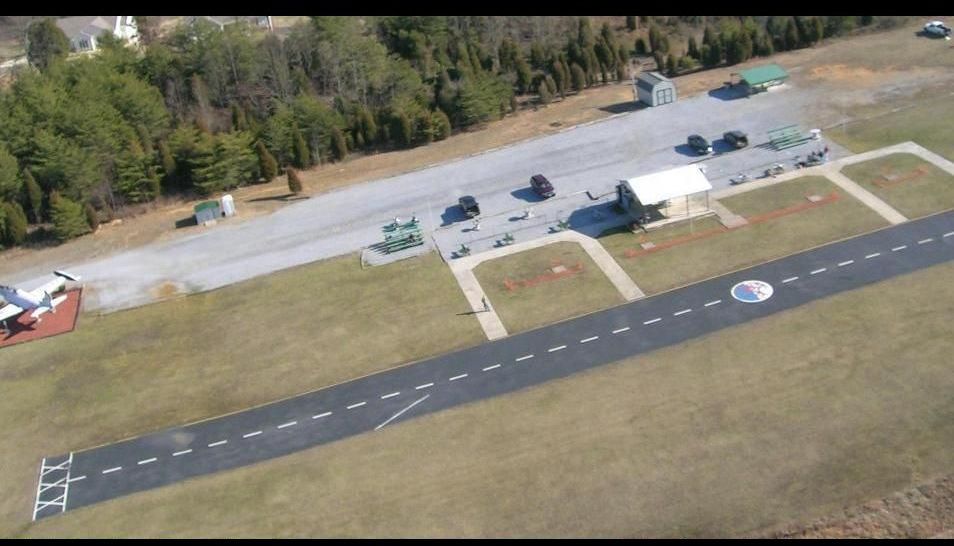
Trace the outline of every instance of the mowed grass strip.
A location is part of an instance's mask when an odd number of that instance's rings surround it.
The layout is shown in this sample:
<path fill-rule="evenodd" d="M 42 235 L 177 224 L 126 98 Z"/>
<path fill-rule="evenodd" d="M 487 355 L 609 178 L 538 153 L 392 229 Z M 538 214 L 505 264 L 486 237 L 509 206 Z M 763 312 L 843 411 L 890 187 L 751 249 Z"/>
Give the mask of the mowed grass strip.
<path fill-rule="evenodd" d="M 420 358 L 479 343 L 485 339 L 474 316 L 460 314 L 470 308 L 451 273 L 435 253 L 422 257 L 362 270 L 355 255 L 298 267 L 210 292 L 99 317 L 82 316 L 74 333 L 1 349 L 0 358 L 0 413 L 4 418 L 5 447 L 0 454 L 0 489 L 6 493 L 0 501 L 0 535 L 7 536 L 28 521 L 36 487 L 37 468 L 42 458 L 243 409 L 351 379 Z"/>
<path fill-rule="evenodd" d="M 474 274 L 509 333 L 516 333 L 625 302 L 620 294 L 579 244 L 570 242 L 560 242 L 481 263 L 474 270 Z M 552 269 L 561 265 L 568 270 L 560 275 Z M 504 283 L 513 282 L 513 290 L 509 290 Z"/>
<path fill-rule="evenodd" d="M 918 218 L 932 213 L 954 208 L 954 177 L 931 163 L 915 155 L 899 153 L 844 167 L 841 172 L 909 218 Z"/>
<path fill-rule="evenodd" d="M 23 535 L 37 537 L 312 537 L 733 537 L 795 521 L 807 521 L 954 471 L 954 398 L 949 356 L 954 349 L 949 323 L 954 319 L 954 264 L 945 264 L 826 299 L 672 347 L 521 391 L 389 426 L 384 429 L 264 463 L 94 505 L 38 522 Z"/>
<path fill-rule="evenodd" d="M 907 141 L 912 141 L 954 162 L 954 123 L 950 123 L 954 116 L 954 99 L 947 84 L 926 90 L 914 99 L 913 106 L 906 104 L 897 111 L 832 128 L 825 133 L 825 138 L 830 138 L 855 153 L 860 153 Z M 939 57 L 950 57 L 948 54 Z"/>
<path fill-rule="evenodd" d="M 721 224 L 711 216 L 700 221 L 685 222 L 651 231 L 647 234 L 616 233 L 602 237 L 600 241 L 646 294 L 655 293 L 783 256 L 829 242 L 872 230 L 888 224 L 883 218 L 823 177 L 812 176 L 800 178 L 726 198 L 720 201 L 730 210 L 744 216 L 752 216 L 807 202 L 807 195 L 827 196 L 838 191 L 839 199 L 813 208 L 734 229 L 653 252 L 643 253 L 631 258 L 626 255 L 627 250 L 640 250 L 640 242 L 651 241 L 657 244 L 688 235 L 718 228 Z"/>

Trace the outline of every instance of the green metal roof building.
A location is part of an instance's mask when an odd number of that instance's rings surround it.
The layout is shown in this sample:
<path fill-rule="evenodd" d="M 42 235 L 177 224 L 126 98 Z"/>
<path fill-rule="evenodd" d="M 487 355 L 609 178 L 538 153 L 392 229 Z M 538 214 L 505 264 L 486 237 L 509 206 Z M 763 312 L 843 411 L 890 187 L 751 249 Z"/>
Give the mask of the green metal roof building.
<path fill-rule="evenodd" d="M 777 64 L 769 64 L 741 71 L 739 74 L 741 83 L 748 88 L 749 93 L 754 93 L 766 90 L 769 87 L 781 84 L 789 78 L 789 74 Z"/>

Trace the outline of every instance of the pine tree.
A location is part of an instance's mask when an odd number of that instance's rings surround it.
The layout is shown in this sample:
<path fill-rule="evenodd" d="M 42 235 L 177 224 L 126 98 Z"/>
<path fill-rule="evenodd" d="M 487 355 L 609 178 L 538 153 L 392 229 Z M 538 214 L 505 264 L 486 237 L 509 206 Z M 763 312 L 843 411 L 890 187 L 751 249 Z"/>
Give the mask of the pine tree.
<path fill-rule="evenodd" d="M 700 60 L 700 53 L 695 39 L 692 35 L 688 39 L 687 55 L 692 58 L 696 60 Z"/>
<path fill-rule="evenodd" d="M 296 195 L 302 191 L 302 185 L 301 181 L 297 172 L 294 168 L 286 168 L 286 173 L 289 191 Z"/>
<path fill-rule="evenodd" d="M 446 114 L 438 108 L 432 114 L 432 125 L 435 129 L 435 140 L 442 140 L 448 137 L 451 132 L 451 126 L 450 121 Z"/>
<path fill-rule="evenodd" d="M 670 53 L 667 58 L 667 72 L 670 77 L 675 76 L 678 68 L 677 62 L 676 58 L 674 54 Z"/>
<path fill-rule="evenodd" d="M 24 169 L 23 176 L 29 208 L 33 216 L 34 223 L 41 223 L 43 218 L 42 212 L 43 198 L 43 192 L 39 185 L 35 180 L 29 169 Z"/>
<path fill-rule="evenodd" d="M 69 40 L 63 31 L 56 24 L 52 17 L 32 22 L 28 27 L 26 32 L 27 52 L 27 58 L 30 65 L 36 67 L 41 71 L 45 71 L 54 60 L 65 58 L 70 50 Z"/>
<path fill-rule="evenodd" d="M 335 159 L 339 161 L 344 159 L 348 153 L 348 148 L 344 138 L 341 132 L 337 127 L 332 130 L 332 152 Z"/>
<path fill-rule="evenodd" d="M 163 172 L 163 178 L 167 185 L 174 183 L 176 176 L 176 163 L 166 141 L 160 141 L 158 145 L 160 165 Z"/>
<path fill-rule="evenodd" d="M 270 182 L 278 175 L 278 165 L 273 155 L 268 151 L 263 142 L 259 140 L 256 145 L 256 151 L 259 159 L 260 171 L 265 182 Z"/>
<path fill-rule="evenodd" d="M 541 80 L 538 87 L 539 100 L 541 104 L 546 105 L 550 103 L 552 99 L 552 95 L 547 86 L 545 82 Z"/>
<path fill-rule="evenodd" d="M 572 86 L 575 91 L 579 92 L 585 87 L 586 83 L 586 75 L 581 67 L 577 64 L 573 63 L 571 67 L 571 74 Z"/>
<path fill-rule="evenodd" d="M 26 215 L 21 206 L 17 203 L 1 203 L 3 210 L 3 233 L 2 242 L 8 246 L 14 246 L 22 244 L 26 238 L 28 223 Z"/>
<path fill-rule="evenodd" d="M 312 165 L 310 152 L 309 148 L 297 126 L 294 126 L 292 135 L 294 151 L 294 158 L 293 162 L 296 168 L 305 169 Z"/>
<path fill-rule="evenodd" d="M 92 232 L 96 232 L 98 228 L 100 223 L 98 215 L 94 207 L 89 203 L 87 203 L 84 208 L 84 211 L 87 223 L 92 231 Z"/>
<path fill-rule="evenodd" d="M 91 230 L 86 218 L 83 208 L 80 204 L 55 193 L 51 195 L 51 216 L 54 226 L 53 231 L 57 239 L 61 241 L 65 241 L 82 235 L 90 232 Z"/>

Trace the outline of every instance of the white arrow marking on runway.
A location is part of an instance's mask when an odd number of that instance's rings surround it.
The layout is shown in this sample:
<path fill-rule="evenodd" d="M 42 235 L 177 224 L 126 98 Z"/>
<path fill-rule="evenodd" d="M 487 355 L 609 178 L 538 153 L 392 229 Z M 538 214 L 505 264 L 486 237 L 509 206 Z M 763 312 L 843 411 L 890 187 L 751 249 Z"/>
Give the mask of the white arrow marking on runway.
<path fill-rule="evenodd" d="M 419 399 L 397 413 L 387 420 L 376 427 L 375 430 L 379 429 L 386 425 L 401 415 L 429 397 L 429 394 Z"/>

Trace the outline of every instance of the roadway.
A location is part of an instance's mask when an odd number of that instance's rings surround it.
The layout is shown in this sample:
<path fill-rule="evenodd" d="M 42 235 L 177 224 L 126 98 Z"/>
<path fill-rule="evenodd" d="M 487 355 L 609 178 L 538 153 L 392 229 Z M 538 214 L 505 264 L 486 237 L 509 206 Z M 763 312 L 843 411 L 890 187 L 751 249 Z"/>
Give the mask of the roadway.
<path fill-rule="evenodd" d="M 475 347 L 404 366 L 264 406 L 91 449 L 44 459 L 34 517 L 46 517 L 64 511 L 191 478 L 259 462 L 464 404 L 512 392 L 651 351 L 850 290 L 954 259 L 954 211 L 894 226 L 578 318 Z M 773 286 L 774 294 L 762 303 L 742 303 L 729 294 L 732 287 L 744 280 L 761 280 Z"/>

